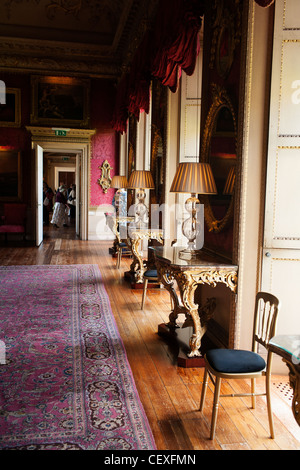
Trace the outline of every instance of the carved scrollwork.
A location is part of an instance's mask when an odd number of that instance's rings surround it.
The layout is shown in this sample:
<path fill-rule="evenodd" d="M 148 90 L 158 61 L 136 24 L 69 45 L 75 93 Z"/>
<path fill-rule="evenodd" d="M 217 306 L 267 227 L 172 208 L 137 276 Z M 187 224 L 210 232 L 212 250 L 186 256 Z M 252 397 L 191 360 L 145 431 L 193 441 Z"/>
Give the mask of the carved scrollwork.
<path fill-rule="evenodd" d="M 107 193 L 107 190 L 110 188 L 112 179 L 110 175 L 110 170 L 114 169 L 112 168 L 107 160 L 105 160 L 100 168 L 102 173 L 101 172 L 101 176 L 98 180 L 98 184 L 102 187 L 104 193 Z"/>
<path fill-rule="evenodd" d="M 147 263 L 143 260 L 143 256 L 139 249 L 140 242 L 145 239 L 149 240 L 150 239 L 155 239 L 163 245 L 163 232 L 159 230 L 157 231 L 149 229 L 150 230 L 130 230 L 129 226 L 129 234 L 131 250 L 134 258 L 132 263 L 130 267 L 130 271 L 134 272 L 135 282 L 140 283 L 144 283 L 144 273 L 147 267 Z M 136 266 L 138 268 L 135 270 Z"/>
<path fill-rule="evenodd" d="M 189 357 L 194 357 L 200 355 L 201 338 L 206 332 L 209 319 L 212 318 L 216 305 L 216 298 L 208 299 L 204 305 L 200 306 L 195 303 L 195 290 L 199 284 L 206 284 L 214 287 L 219 283 L 224 283 L 232 292 L 236 293 L 237 283 L 237 274 L 236 270 L 212 268 L 209 268 L 197 271 L 197 268 L 193 269 L 188 268 L 183 270 L 181 267 L 170 266 L 156 257 L 156 263 L 159 280 L 169 292 L 172 299 L 174 307 L 169 316 L 169 320 L 168 327 L 173 328 L 178 327 L 177 320 L 179 314 L 185 314 L 185 321 L 182 327 L 193 326 L 193 333 L 190 338 L 189 343 L 190 348 Z M 176 281 L 180 295 L 178 296 L 174 286 L 174 281 Z"/>

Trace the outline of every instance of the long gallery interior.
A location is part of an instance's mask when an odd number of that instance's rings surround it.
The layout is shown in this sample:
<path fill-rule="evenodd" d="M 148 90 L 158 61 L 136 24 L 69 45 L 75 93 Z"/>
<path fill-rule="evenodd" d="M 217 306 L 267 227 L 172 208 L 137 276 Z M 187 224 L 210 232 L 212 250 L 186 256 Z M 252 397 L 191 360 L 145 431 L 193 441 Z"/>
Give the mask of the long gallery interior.
<path fill-rule="evenodd" d="M 300 107 L 299 90 L 300 6 L 298 0 L 152 0 L 88 1 L 12 0 L 0 4 L 0 266 L 98 265 L 110 304 L 126 352 L 136 387 L 158 450 L 300 450 L 300 324 L 297 298 L 300 273 L 300 220 L 298 194 L 300 167 Z M 254 313 L 259 310 L 256 300 L 260 291 L 270 308 L 270 319 L 256 352 L 233 360 L 226 352 L 252 349 Z M 207 370 L 222 377 L 219 403 L 210 378 L 203 407 L 199 408 Z M 266 380 L 273 408 L 270 413 L 268 396 L 259 396 L 253 409 L 251 379 L 256 376 L 256 392 L 264 393 Z M 233 393 L 250 395 L 231 398 Z M 258 366 L 258 355 L 265 366 Z M 272 362 L 269 376 L 269 357 Z"/>

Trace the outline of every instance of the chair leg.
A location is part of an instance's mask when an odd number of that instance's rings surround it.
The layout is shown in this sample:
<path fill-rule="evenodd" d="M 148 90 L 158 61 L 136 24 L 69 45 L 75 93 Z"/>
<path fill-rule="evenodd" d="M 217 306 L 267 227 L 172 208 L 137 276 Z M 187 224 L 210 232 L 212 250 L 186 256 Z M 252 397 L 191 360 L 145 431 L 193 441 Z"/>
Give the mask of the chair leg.
<path fill-rule="evenodd" d="M 267 406 L 269 423 L 270 431 L 270 435 L 273 440 L 275 437 L 274 427 L 272 410 L 271 401 L 271 393 L 270 374 L 267 374 L 266 377 L 266 392 Z"/>
<path fill-rule="evenodd" d="M 118 248 L 117 259 L 117 268 L 119 269 L 121 262 L 121 260 L 122 252 L 120 248 Z"/>
<path fill-rule="evenodd" d="M 256 407 L 256 397 L 254 396 L 255 392 L 255 379 L 251 379 L 251 385 L 252 401 L 252 408 L 255 409 Z"/>
<path fill-rule="evenodd" d="M 143 310 L 145 301 L 147 289 L 148 279 L 144 279 L 144 285 L 143 290 L 142 301 L 141 310 L 142 308 Z"/>
<path fill-rule="evenodd" d="M 213 409 L 211 424 L 211 428 L 210 439 L 213 440 L 215 435 L 215 431 L 217 418 L 218 412 L 219 400 L 221 384 L 221 379 L 220 377 L 216 377 L 215 388 L 214 398 Z"/>
<path fill-rule="evenodd" d="M 203 380 L 203 382 L 201 394 L 200 407 L 199 409 L 202 413 L 203 409 L 206 395 L 206 393 L 208 382 L 208 372 L 207 368 L 205 368 Z"/>

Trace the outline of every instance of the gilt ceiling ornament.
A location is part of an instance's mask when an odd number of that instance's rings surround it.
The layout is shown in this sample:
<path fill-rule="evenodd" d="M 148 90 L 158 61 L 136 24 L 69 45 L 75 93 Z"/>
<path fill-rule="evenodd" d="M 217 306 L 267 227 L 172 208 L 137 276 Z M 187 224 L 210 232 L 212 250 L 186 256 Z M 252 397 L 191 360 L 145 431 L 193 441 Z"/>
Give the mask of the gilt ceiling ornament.
<path fill-rule="evenodd" d="M 12 18 L 15 12 L 15 5 L 26 4 L 30 3 L 44 13 L 48 19 L 53 20 L 60 14 L 71 16 L 83 20 L 86 16 L 89 22 L 94 23 L 94 24 L 100 21 L 105 17 L 105 21 L 107 21 L 111 27 L 115 27 L 118 23 L 118 18 L 124 6 L 124 0 L 101 0 L 101 2 L 98 0 L 6 0 L 5 5 L 5 12 L 8 19 Z"/>

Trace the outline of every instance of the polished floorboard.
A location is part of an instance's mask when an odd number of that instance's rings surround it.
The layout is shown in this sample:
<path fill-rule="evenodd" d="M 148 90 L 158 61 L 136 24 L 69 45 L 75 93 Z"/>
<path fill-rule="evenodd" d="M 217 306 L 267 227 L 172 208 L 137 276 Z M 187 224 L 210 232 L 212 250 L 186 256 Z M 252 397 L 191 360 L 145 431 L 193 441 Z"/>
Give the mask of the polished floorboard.
<path fill-rule="evenodd" d="M 56 229 L 51 226 L 44 229 L 44 241 L 39 247 L 31 246 L 28 242 L 16 241 L 0 242 L 0 265 L 36 265 L 97 264 L 100 268 L 105 286 L 109 296 L 112 310 L 128 355 L 134 378 L 156 442 L 157 449 L 189 451 L 200 450 L 300 450 L 300 429 L 293 416 L 291 409 L 292 395 L 287 376 L 272 376 L 272 399 L 275 429 L 275 440 L 270 440 L 266 406 L 263 397 L 258 398 L 255 411 L 250 408 L 250 398 L 221 398 L 215 438 L 212 442 L 209 437 L 212 402 L 212 385 L 208 389 L 204 413 L 199 412 L 199 405 L 203 374 L 203 368 L 183 368 L 177 366 L 177 352 L 171 344 L 157 334 L 158 325 L 167 321 L 170 310 L 170 297 L 164 289 L 149 289 L 144 309 L 141 310 L 142 290 L 132 288 L 124 278 L 124 272 L 128 271 L 131 261 L 127 258 L 122 258 L 120 270 L 116 268 L 116 259 L 109 254 L 110 241 L 82 241 L 77 239 L 73 227 Z M 223 381 L 222 393 L 232 393 L 232 391 L 249 391 L 249 384 L 245 381 Z M 263 381 L 257 381 L 257 388 L 263 388 Z"/>

